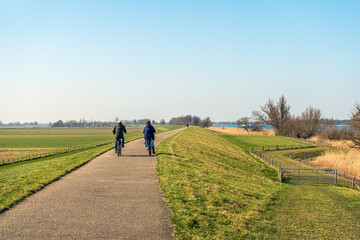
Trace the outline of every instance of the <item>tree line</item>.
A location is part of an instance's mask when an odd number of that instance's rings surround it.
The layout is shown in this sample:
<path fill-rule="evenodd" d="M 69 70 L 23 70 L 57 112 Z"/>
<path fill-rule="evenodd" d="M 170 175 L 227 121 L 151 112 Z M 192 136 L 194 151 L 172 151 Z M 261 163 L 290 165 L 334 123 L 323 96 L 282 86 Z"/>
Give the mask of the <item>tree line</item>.
<path fill-rule="evenodd" d="M 50 124 L 50 127 L 54 128 L 59 127 L 113 127 L 115 123 L 119 121 L 120 119 L 117 117 L 112 121 L 97 121 L 81 119 L 79 121 L 73 120 L 67 121 L 59 120 L 55 122 Z M 132 125 L 144 125 L 147 121 L 151 121 L 149 119 L 145 118 L 143 119 L 126 120 L 122 120 L 123 124 Z M 164 119 L 162 119 L 158 122 L 154 120 L 150 122 L 154 125 L 157 124 L 165 125 L 166 123 Z"/>
<path fill-rule="evenodd" d="M 36 126 L 40 124 L 36 121 L 32 122 L 25 122 L 23 123 L 19 121 L 15 122 L 10 122 L 6 124 L 4 124 L 0 119 L 0 126 Z"/>
<path fill-rule="evenodd" d="M 200 117 L 193 115 L 195 116 L 189 115 L 185 115 L 187 116 L 174 117 L 169 121 L 169 125 L 188 125 L 204 127 L 208 127 L 212 125 L 212 122 L 210 118 L 208 117 L 201 119 Z"/>

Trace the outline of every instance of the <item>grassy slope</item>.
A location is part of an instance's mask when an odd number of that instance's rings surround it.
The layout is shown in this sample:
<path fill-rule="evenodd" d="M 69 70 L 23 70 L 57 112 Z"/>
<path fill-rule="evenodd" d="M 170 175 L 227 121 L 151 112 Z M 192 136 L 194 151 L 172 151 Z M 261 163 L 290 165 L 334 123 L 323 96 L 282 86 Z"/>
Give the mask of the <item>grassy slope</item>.
<path fill-rule="evenodd" d="M 253 238 L 278 239 L 302 239 L 306 238 L 323 239 L 355 238 L 360 235 L 358 224 L 360 217 L 359 192 L 349 189 L 332 186 L 281 184 L 276 180 L 276 172 L 244 152 L 248 147 L 240 148 L 241 143 L 235 145 L 218 135 L 199 128 L 191 128 L 163 141 L 158 150 L 158 165 L 159 181 L 171 208 L 174 212 L 173 221 L 176 226 L 177 236 L 181 239 L 226 239 Z"/>
<path fill-rule="evenodd" d="M 162 142 L 158 150 L 158 170 L 160 184 L 166 196 L 170 201 L 170 206 L 174 212 L 173 221 L 176 225 L 176 230 L 180 239 L 204 238 L 239 238 L 251 235 L 246 225 L 267 209 L 267 205 L 271 203 L 275 193 L 280 190 L 280 183 L 271 179 L 275 179 L 277 173 L 260 162 L 245 154 L 241 148 L 229 143 L 214 133 L 198 128 L 190 128 Z"/>
<path fill-rule="evenodd" d="M 64 175 L 89 161 L 100 154 L 114 147 L 113 144 L 108 144 L 103 146 L 53 156 L 30 161 L 16 163 L 4 166 L 0 166 L 0 213 L 9 208 L 20 200 L 42 188 L 48 184 Z M 142 137 L 142 132 L 138 131 L 139 132 L 133 132 L 126 135 L 126 142 Z M 163 126 L 157 130 L 160 132 L 176 129 L 182 126 Z"/>

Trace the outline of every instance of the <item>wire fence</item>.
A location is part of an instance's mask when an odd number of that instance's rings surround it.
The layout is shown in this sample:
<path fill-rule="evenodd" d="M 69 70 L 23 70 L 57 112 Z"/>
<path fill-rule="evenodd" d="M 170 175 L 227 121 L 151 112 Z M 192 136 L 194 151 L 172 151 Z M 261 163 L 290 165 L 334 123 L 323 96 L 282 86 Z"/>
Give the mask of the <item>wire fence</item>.
<path fill-rule="evenodd" d="M 257 151 L 268 151 L 285 150 L 298 149 L 311 148 L 315 147 L 314 145 L 304 144 L 300 144 L 296 145 L 292 144 L 293 145 L 289 145 L 283 144 L 285 145 L 274 145 L 262 146 L 258 146 L 254 148 L 252 148 L 256 150 Z"/>
<path fill-rule="evenodd" d="M 280 168 L 279 171 L 280 180 L 281 182 L 292 183 L 298 183 L 319 184 L 332 184 L 337 185 L 337 170 L 335 169 L 311 169 L 291 168 Z"/>
<path fill-rule="evenodd" d="M 260 152 L 253 148 L 251 148 L 250 151 L 250 153 L 254 155 L 262 160 L 271 166 L 278 169 L 282 167 L 281 166 L 280 162 L 277 161 L 270 158 L 266 156 Z"/>
<path fill-rule="evenodd" d="M 0 166 L 12 164 L 14 163 L 28 161 L 37 159 L 47 157 L 53 156 L 65 153 L 73 152 L 75 151 L 87 149 L 95 147 L 101 146 L 112 143 L 114 141 L 108 141 L 110 142 L 100 143 L 100 144 L 84 146 L 80 147 L 76 147 L 70 146 L 59 149 L 55 149 L 55 150 L 49 152 L 33 154 L 20 157 L 11 159 L 4 159 L 1 161 L 0 162 Z"/>
<path fill-rule="evenodd" d="M 279 135 L 282 137 L 290 139 L 297 141 L 298 141 L 312 145 L 316 145 L 316 142 L 314 141 L 306 140 L 308 139 L 297 138 L 286 136 Z"/>
<path fill-rule="evenodd" d="M 264 147 L 257 148 L 251 148 L 250 153 L 257 157 L 264 162 L 278 170 L 278 175 L 279 179 L 283 182 L 295 182 L 296 180 L 300 183 L 305 183 L 332 184 L 350 187 L 351 188 L 360 190 L 360 180 L 355 177 L 350 177 L 347 175 L 338 172 L 337 169 L 314 169 L 300 170 L 299 174 L 299 168 L 294 168 L 298 172 L 290 171 L 291 168 L 282 168 L 281 162 L 270 158 L 264 155 L 261 151 L 268 151 L 270 150 L 262 150 Z M 279 147 L 278 149 L 272 149 L 269 151 L 280 150 L 284 149 Z M 287 171 L 284 178 L 283 170 Z M 337 175 L 331 178 L 331 174 Z M 301 147 L 304 148 L 309 148 L 307 147 Z M 296 149 L 301 149 L 299 148 L 293 148 Z"/>

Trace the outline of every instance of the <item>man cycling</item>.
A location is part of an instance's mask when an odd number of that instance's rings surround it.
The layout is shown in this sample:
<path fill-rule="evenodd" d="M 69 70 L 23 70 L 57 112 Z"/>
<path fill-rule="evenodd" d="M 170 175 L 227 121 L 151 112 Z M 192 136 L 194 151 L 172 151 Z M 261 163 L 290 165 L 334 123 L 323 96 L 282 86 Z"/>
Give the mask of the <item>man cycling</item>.
<path fill-rule="evenodd" d="M 124 146 L 124 133 L 127 133 L 125 126 L 123 125 L 121 121 L 118 121 L 115 125 L 112 132 L 113 132 L 114 135 L 115 133 L 115 152 L 117 148 L 117 140 L 120 139 L 121 139 L 121 143 L 123 148 Z"/>
<path fill-rule="evenodd" d="M 150 139 L 152 143 L 152 149 L 154 155 L 155 153 L 155 151 L 153 142 L 155 138 L 154 134 L 156 131 L 154 127 L 150 124 L 150 121 L 146 121 L 146 126 L 145 126 L 143 131 L 145 142 L 145 146 L 147 146 L 147 141 Z"/>

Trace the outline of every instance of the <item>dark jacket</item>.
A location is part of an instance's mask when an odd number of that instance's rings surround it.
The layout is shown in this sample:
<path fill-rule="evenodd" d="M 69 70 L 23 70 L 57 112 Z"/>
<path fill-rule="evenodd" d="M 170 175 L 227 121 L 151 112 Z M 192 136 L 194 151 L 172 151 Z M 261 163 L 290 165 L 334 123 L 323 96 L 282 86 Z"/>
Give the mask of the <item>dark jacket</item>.
<path fill-rule="evenodd" d="M 123 134 L 124 132 L 127 133 L 125 126 L 121 123 L 118 123 L 114 126 L 113 130 L 113 134 L 115 134 L 115 137 L 118 138 L 123 138 L 124 136 Z"/>
<path fill-rule="evenodd" d="M 150 124 L 146 124 L 146 127 L 145 125 L 143 132 L 145 140 L 146 139 L 155 139 L 154 134 L 156 131 L 152 125 Z"/>

